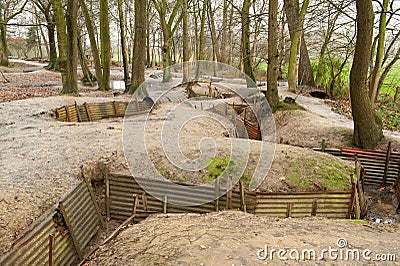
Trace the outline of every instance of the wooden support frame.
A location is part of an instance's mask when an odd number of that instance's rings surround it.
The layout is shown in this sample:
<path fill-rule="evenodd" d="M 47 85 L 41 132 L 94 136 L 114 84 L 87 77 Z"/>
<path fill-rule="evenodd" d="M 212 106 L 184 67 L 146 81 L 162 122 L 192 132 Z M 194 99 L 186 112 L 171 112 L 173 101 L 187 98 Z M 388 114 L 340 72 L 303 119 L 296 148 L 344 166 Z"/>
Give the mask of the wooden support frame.
<path fill-rule="evenodd" d="M 382 186 L 386 186 L 387 177 L 389 168 L 391 154 L 392 150 L 391 146 L 391 142 L 389 141 L 388 145 L 388 149 L 387 150 L 385 164 L 384 173 L 383 177 Z"/>
<path fill-rule="evenodd" d="M 96 197 L 95 196 L 90 182 L 88 178 L 84 178 L 86 185 L 87 188 L 91 197 L 93 203 L 98 217 L 100 222 L 101 227 L 104 228 L 105 228 L 105 223 L 100 211 L 99 207 L 97 203 Z"/>
<path fill-rule="evenodd" d="M 81 249 L 79 241 L 77 240 L 75 231 L 73 226 L 66 212 L 64 204 L 61 202 L 60 201 L 59 206 L 60 210 L 64 218 L 66 224 L 69 230 L 69 233 L 71 238 L 76 252 L 78 257 L 81 260 L 83 258 L 83 254 Z"/>

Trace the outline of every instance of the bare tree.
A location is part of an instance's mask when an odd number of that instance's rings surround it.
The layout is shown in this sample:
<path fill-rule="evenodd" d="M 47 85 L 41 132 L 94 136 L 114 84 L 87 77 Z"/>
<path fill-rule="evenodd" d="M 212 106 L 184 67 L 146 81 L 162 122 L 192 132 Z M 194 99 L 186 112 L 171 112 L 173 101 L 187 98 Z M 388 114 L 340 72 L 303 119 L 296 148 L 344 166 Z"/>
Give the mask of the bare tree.
<path fill-rule="evenodd" d="M 267 88 L 266 97 L 269 104 L 272 110 L 276 109 L 279 105 L 278 86 L 277 82 L 278 78 L 279 59 L 278 46 L 279 33 L 278 32 L 278 0 L 269 0 L 269 5 L 268 28 L 268 61 L 267 78 Z"/>
<path fill-rule="evenodd" d="M 129 93 L 133 94 L 136 90 L 144 81 L 144 76 L 146 56 L 146 11 L 146 7 L 147 1 L 135 1 L 135 30 L 134 43 L 132 63 L 132 72 L 131 85 Z"/>
<path fill-rule="evenodd" d="M 1 48 L 0 65 L 4 66 L 8 66 L 9 64 L 8 56 L 7 33 L 6 25 L 9 21 L 17 16 L 22 13 L 28 1 L 26 0 L 19 4 L 19 1 L 13 0 L 2 0 L 0 3 L 0 34 Z"/>
<path fill-rule="evenodd" d="M 357 16 L 357 38 L 354 57 L 350 77 L 350 92 L 354 125 L 353 144 L 360 147 L 369 149 L 377 147 L 376 146 L 383 136 L 382 127 L 382 123 L 379 117 L 375 112 L 368 96 L 368 70 L 370 62 L 371 49 L 374 18 L 372 0 L 356 0 Z"/>

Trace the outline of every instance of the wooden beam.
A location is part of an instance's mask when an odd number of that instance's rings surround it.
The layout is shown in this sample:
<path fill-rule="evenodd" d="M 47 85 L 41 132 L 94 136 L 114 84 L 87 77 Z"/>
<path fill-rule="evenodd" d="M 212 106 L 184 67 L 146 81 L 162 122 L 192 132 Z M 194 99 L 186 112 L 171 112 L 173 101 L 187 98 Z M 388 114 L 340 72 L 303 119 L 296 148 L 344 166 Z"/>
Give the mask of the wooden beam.
<path fill-rule="evenodd" d="M 389 167 L 391 154 L 391 143 L 389 140 L 388 147 L 386 157 L 384 172 L 382 184 L 382 186 L 386 186 L 386 181 Z"/>

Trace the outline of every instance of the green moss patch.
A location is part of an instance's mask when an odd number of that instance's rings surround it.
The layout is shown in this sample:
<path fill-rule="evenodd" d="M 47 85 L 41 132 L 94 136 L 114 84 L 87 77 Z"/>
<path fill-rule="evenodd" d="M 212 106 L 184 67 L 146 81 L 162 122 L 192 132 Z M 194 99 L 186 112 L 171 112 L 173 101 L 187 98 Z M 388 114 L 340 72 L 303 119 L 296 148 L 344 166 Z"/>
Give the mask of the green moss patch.
<path fill-rule="evenodd" d="M 354 171 L 352 168 L 334 160 L 329 160 L 329 158 L 320 158 L 317 156 L 313 157 L 302 157 L 292 162 L 286 172 L 285 176 L 286 182 L 290 188 L 299 191 L 330 190 L 347 190 L 351 188 L 350 176 Z"/>

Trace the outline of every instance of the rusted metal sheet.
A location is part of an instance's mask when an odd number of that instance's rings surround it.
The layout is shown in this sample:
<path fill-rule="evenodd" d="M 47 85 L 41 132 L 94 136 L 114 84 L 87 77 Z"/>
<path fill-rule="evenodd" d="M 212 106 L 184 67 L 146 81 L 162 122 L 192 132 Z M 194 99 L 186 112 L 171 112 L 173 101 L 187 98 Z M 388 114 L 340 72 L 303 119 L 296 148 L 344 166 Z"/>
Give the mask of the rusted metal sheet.
<path fill-rule="evenodd" d="M 34 222 L 28 229 L 22 237 L 18 240 L 10 251 L 0 258 L 0 265 L 49 265 L 49 236 L 54 233 L 54 238 L 53 255 L 54 265 L 69 265 L 77 263 L 77 255 L 76 253 L 70 237 L 68 233 L 65 234 L 63 230 L 58 231 L 53 218 L 56 213 L 56 207 L 54 206 Z"/>
<path fill-rule="evenodd" d="M 95 204 L 92 200 L 91 196 L 85 182 L 80 182 L 67 196 L 60 201 L 60 208 L 64 216 L 66 223 L 69 228 L 70 233 L 78 254 L 80 254 L 89 242 L 97 232 L 100 226 L 100 220 L 96 210 Z"/>
<path fill-rule="evenodd" d="M 79 106 L 76 104 L 68 106 L 65 106 L 55 109 L 55 118 L 61 121 L 68 122 L 90 122 L 112 117 L 122 117 L 126 115 L 132 115 L 147 112 L 150 108 L 149 104 L 143 101 L 141 102 L 133 102 L 128 106 L 128 102 L 117 102 L 113 102 L 93 103 L 85 103 Z"/>
<path fill-rule="evenodd" d="M 321 192 L 307 192 L 285 193 L 257 193 L 256 197 L 255 210 L 255 215 L 262 215 L 278 217 L 301 217 L 314 215 L 332 218 L 345 218 L 348 216 L 348 212 L 352 203 L 352 195 L 351 191 L 326 191 Z"/>
<path fill-rule="evenodd" d="M 236 116 L 236 123 L 237 127 L 238 137 L 243 138 L 247 137 L 246 136 L 246 134 L 249 139 L 261 140 L 261 133 L 258 124 L 257 125 L 253 125 L 253 124 L 245 120 L 238 116 Z"/>

